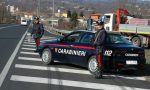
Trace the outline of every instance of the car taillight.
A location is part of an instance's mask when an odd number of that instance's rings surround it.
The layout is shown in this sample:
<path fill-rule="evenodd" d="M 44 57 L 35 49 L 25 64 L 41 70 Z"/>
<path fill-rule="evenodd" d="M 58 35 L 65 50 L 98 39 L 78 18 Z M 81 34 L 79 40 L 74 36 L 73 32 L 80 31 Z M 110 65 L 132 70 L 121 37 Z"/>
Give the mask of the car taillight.
<path fill-rule="evenodd" d="M 139 56 L 145 56 L 145 52 L 143 51 L 138 51 Z"/>
<path fill-rule="evenodd" d="M 117 68 L 119 69 L 123 68 L 125 64 L 123 63 L 116 63 Z"/>

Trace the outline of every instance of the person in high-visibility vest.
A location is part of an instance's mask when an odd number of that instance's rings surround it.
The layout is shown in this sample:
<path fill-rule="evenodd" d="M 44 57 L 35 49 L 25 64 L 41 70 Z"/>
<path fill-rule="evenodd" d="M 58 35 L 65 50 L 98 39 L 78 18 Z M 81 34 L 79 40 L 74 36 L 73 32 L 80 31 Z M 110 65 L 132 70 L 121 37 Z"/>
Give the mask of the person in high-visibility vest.
<path fill-rule="evenodd" d="M 33 26 L 32 30 L 31 35 L 34 39 L 36 44 L 36 48 L 35 52 L 39 51 L 38 50 L 38 48 L 40 44 L 40 37 L 41 39 L 44 33 L 44 28 L 42 23 L 40 23 L 40 21 L 38 17 L 36 17 L 34 23 L 33 22 Z"/>
<path fill-rule="evenodd" d="M 96 22 L 97 26 L 96 24 L 97 31 L 95 35 L 95 38 L 94 45 L 96 49 L 96 57 L 98 65 L 99 68 L 97 69 L 99 69 L 98 72 L 99 73 L 95 73 L 98 75 L 95 75 L 97 79 L 98 78 L 102 78 L 103 70 L 104 66 L 103 65 L 103 47 L 104 47 L 106 43 L 107 33 L 105 29 L 104 28 L 104 22 Z"/>

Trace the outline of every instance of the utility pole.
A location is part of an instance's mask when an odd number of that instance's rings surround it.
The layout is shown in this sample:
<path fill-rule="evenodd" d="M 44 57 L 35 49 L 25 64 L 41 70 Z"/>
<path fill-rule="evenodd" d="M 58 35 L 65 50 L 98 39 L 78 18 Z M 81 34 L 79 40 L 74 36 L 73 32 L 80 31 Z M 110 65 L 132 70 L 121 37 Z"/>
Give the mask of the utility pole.
<path fill-rule="evenodd" d="M 39 16 L 40 18 L 41 6 L 41 0 L 39 0 L 39 14 L 38 12 Z"/>
<path fill-rule="evenodd" d="M 41 0 L 38 0 L 37 3 L 37 16 L 40 17 L 40 12 L 41 4 L 40 6 Z"/>
<path fill-rule="evenodd" d="M 54 8 L 55 10 L 54 6 L 55 7 L 54 3 L 55 5 L 54 0 L 53 1 L 53 9 L 52 20 L 52 30 L 54 26 L 53 27 L 54 15 Z"/>
<path fill-rule="evenodd" d="M 4 6 L 5 2 L 1 2 L 2 12 L 1 19 L 1 23 L 3 23 L 5 10 L 5 4 Z"/>
<path fill-rule="evenodd" d="M 2 22 L 3 24 L 4 16 L 4 6 L 2 2 Z"/>

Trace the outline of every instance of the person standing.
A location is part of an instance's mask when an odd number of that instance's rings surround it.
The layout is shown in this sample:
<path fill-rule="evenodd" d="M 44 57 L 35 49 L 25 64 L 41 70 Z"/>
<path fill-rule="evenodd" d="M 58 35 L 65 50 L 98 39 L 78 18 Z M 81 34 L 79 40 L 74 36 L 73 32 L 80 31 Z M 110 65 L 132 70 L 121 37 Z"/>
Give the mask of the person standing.
<path fill-rule="evenodd" d="M 103 65 L 103 47 L 104 47 L 106 43 L 107 33 L 104 27 L 104 22 L 96 22 L 97 26 L 96 25 L 97 31 L 95 35 L 94 46 L 96 49 L 96 57 L 98 65 L 98 69 L 99 69 L 95 76 L 97 77 L 95 78 L 102 78 L 103 70 L 104 66 Z"/>
<path fill-rule="evenodd" d="M 36 44 L 36 48 L 35 52 L 39 51 L 38 50 L 38 48 L 40 44 L 40 37 L 41 39 L 44 33 L 44 28 L 42 23 L 40 23 L 40 21 L 38 17 L 36 17 L 34 21 L 32 30 L 31 35 L 34 39 Z"/>

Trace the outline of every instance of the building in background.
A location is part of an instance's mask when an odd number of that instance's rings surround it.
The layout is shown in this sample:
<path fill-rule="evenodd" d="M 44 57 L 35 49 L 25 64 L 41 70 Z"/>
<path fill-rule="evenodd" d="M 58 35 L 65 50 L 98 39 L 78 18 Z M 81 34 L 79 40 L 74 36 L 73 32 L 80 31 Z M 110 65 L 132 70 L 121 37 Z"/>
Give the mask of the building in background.
<path fill-rule="evenodd" d="M 12 5 L 11 7 L 11 5 L 7 5 L 6 7 L 7 11 L 8 11 L 12 14 L 11 15 L 17 14 L 15 13 L 19 12 L 19 8 Z"/>

